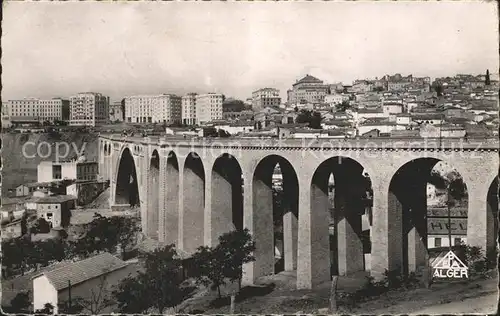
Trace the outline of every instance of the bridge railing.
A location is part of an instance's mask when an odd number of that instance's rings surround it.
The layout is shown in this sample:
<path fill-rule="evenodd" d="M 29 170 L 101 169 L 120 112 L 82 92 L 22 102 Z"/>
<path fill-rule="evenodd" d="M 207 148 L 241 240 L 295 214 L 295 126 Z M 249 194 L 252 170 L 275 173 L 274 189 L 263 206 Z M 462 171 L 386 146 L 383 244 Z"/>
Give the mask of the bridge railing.
<path fill-rule="evenodd" d="M 181 147 L 191 146 L 198 147 L 216 146 L 249 147 L 280 147 L 323 148 L 364 148 L 368 149 L 387 148 L 451 148 L 459 150 L 462 149 L 498 149 L 499 145 L 499 138 L 396 138 L 390 137 L 368 138 L 303 138 L 297 139 L 293 138 L 281 139 L 275 137 L 259 138 L 231 137 L 226 138 L 198 137 L 160 136 L 150 136 L 146 137 L 130 136 L 125 136 L 118 134 L 101 134 L 100 137 L 113 141 L 154 145 L 175 145 Z"/>

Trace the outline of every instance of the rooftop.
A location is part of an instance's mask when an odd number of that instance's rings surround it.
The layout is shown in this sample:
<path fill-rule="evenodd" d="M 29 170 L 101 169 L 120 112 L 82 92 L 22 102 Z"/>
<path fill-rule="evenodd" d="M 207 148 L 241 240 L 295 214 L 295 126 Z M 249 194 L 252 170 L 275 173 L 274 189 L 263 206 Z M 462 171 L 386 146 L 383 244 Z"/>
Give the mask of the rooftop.
<path fill-rule="evenodd" d="M 70 195 L 53 195 L 55 196 L 38 197 L 34 197 L 30 200 L 31 202 L 40 203 L 62 203 L 68 201 L 77 199 L 75 198 L 77 197 Z"/>
<path fill-rule="evenodd" d="M 39 122 L 39 117 L 29 116 L 11 116 L 10 119 L 11 122 Z"/>
<path fill-rule="evenodd" d="M 298 84 L 305 83 L 315 83 L 322 84 L 323 82 L 323 81 L 315 77 L 308 74 L 306 76 L 299 80 L 294 84 L 293 84 L 294 86 Z"/>
<path fill-rule="evenodd" d="M 126 267 L 129 264 L 106 252 L 77 262 L 66 262 L 59 265 L 32 278 L 34 279 L 42 275 L 46 276 L 55 288 L 59 291 L 68 287 L 68 283 L 70 282 L 72 286 L 79 284 L 88 280 L 93 279 L 110 272 Z"/>

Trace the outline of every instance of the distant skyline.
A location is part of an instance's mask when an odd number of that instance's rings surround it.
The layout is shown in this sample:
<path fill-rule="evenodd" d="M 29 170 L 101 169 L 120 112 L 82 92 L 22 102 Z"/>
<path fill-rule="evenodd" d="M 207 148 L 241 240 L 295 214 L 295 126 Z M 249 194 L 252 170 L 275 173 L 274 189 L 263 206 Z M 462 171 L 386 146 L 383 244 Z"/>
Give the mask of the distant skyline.
<path fill-rule="evenodd" d="M 229 97 L 247 99 L 257 88 L 272 87 L 280 89 L 282 98 L 286 99 L 286 92 L 295 81 L 308 74 L 330 83 L 340 82 L 349 83 L 356 79 L 374 78 L 389 74 L 440 77 L 460 73 L 483 74 L 488 68 L 492 74 L 498 74 L 498 16 L 495 2 L 316 2 L 113 2 L 18 2 L 6 1 L 3 10 L 2 65 L 2 100 L 29 97 L 67 97 L 78 92 L 95 91 L 108 95 L 115 101 L 129 95 L 171 93 L 182 94 L 190 92 L 220 92 Z"/>

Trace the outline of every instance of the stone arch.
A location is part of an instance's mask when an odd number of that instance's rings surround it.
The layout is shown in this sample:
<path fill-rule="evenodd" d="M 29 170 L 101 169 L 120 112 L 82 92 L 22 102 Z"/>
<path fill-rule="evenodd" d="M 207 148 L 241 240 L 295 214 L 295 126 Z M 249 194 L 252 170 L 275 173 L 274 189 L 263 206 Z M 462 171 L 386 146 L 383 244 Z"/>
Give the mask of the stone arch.
<path fill-rule="evenodd" d="M 297 269 L 298 219 L 298 204 L 299 190 L 298 177 L 292 164 L 284 157 L 277 155 L 268 155 L 260 160 L 253 173 L 252 181 L 253 225 L 253 235 L 257 248 L 254 254 L 256 259 L 260 261 L 258 266 L 260 271 L 256 271 L 256 276 L 279 272 L 283 270 L 290 271 Z M 278 165 L 282 176 L 282 196 L 279 200 L 277 186 L 273 189 L 273 178 Z M 281 224 L 282 235 L 278 233 Z"/>
<path fill-rule="evenodd" d="M 421 274 L 426 265 L 426 256 L 429 248 L 442 245 L 449 246 L 448 221 L 448 212 L 454 218 L 451 226 L 452 234 L 451 245 L 454 245 L 457 235 L 462 236 L 467 230 L 466 218 L 468 211 L 467 203 L 463 205 L 456 205 L 451 203 L 452 199 L 446 184 L 438 185 L 445 194 L 442 203 L 428 205 L 428 184 L 436 181 L 439 176 L 433 177 L 432 172 L 436 165 L 441 162 L 453 167 L 448 161 L 433 157 L 419 157 L 406 162 L 400 166 L 392 177 L 389 186 L 388 203 L 389 234 L 391 238 L 392 255 L 399 258 L 389 270 L 398 271 L 404 275 L 411 273 Z M 454 169 L 460 177 L 464 176 L 458 169 Z M 432 241 L 433 245 L 428 245 L 429 237 Z M 437 245 L 437 239 L 443 243 Z M 469 197 L 465 189 L 466 197 Z"/>
<path fill-rule="evenodd" d="M 139 206 L 140 202 L 138 184 L 138 180 L 135 162 L 131 152 L 128 147 L 124 147 L 118 159 L 116 177 L 115 200 L 116 205 L 124 204 L 128 204 L 132 207 Z"/>
<path fill-rule="evenodd" d="M 240 165 L 236 158 L 228 153 L 220 155 L 215 161 L 211 173 L 211 235 L 212 244 L 215 244 L 221 234 L 234 230 L 243 230 L 243 192 L 242 187 L 243 183 L 242 170 Z"/>
<path fill-rule="evenodd" d="M 360 271 L 369 270 L 369 263 L 365 262 L 365 254 L 370 254 L 371 250 L 370 232 L 372 196 L 373 192 L 369 175 L 361 164 L 353 158 L 341 156 L 336 156 L 325 160 L 316 168 L 311 181 L 311 212 L 315 212 L 314 217 L 319 216 L 320 227 L 315 227 L 314 232 L 317 236 L 316 254 L 312 254 L 313 258 L 317 257 L 318 262 L 322 262 L 322 266 L 325 271 L 319 271 L 314 273 L 328 273 L 332 275 L 345 275 Z"/>
<path fill-rule="evenodd" d="M 184 163 L 183 174 L 183 224 L 182 222 L 183 229 L 182 233 L 183 243 L 183 250 L 189 253 L 194 253 L 198 247 L 204 245 L 204 235 L 205 183 L 205 173 L 203 163 L 200 156 L 196 152 L 192 152 L 187 155 Z"/>
<path fill-rule="evenodd" d="M 147 236 L 156 240 L 158 240 L 159 236 L 159 203 L 160 179 L 159 181 L 160 173 L 160 159 L 158 151 L 154 150 L 150 158 L 148 163 L 147 176 L 147 187 L 148 185 L 147 194 L 147 198 L 146 202 L 147 206 L 147 213 L 146 217 L 147 223 Z"/>

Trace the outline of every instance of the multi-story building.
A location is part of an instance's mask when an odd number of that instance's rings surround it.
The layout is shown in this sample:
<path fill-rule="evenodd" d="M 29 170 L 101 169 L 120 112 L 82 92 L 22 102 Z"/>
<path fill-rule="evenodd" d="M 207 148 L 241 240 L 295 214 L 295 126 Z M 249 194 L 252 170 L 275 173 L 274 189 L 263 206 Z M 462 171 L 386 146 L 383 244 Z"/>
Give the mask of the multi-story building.
<path fill-rule="evenodd" d="M 108 123 L 109 117 L 109 97 L 101 94 L 102 93 L 88 92 L 83 92 L 70 97 L 70 125 L 77 126 L 96 126 Z"/>
<path fill-rule="evenodd" d="M 280 93 L 279 89 L 271 88 L 263 88 L 252 92 L 252 108 L 255 110 L 261 109 L 267 107 L 279 107 L 281 103 Z"/>
<path fill-rule="evenodd" d="M 323 102 L 326 95 L 329 94 L 330 86 L 323 83 L 323 81 L 310 75 L 306 75 L 305 77 L 299 80 L 294 84 L 292 85 L 292 89 L 287 91 L 288 103 L 294 105 L 302 103 L 309 103 L 314 104 Z"/>
<path fill-rule="evenodd" d="M 53 195 L 55 196 L 33 197 L 25 202 L 28 209 L 33 207 L 36 211 L 38 218 L 42 218 L 46 220 L 49 224 L 51 228 L 58 227 L 68 227 L 71 214 L 71 209 L 74 209 L 75 203 L 75 197 L 71 195 Z"/>
<path fill-rule="evenodd" d="M 39 163 L 37 170 L 37 178 L 38 182 L 49 182 L 61 180 L 97 180 L 98 170 L 98 162 L 81 162 L 75 161 L 61 162 L 43 161 Z"/>
<path fill-rule="evenodd" d="M 387 90 L 390 91 L 402 91 L 413 82 L 418 82 L 421 80 L 428 80 L 425 78 L 415 78 L 411 75 L 404 77 L 400 74 L 396 74 L 391 76 L 389 75 L 384 76 L 383 81 L 384 79 L 387 83 Z M 416 81 L 413 79 L 417 79 Z"/>
<path fill-rule="evenodd" d="M 182 123 L 188 125 L 195 125 L 196 123 L 196 93 L 189 93 L 182 97 L 182 111 L 181 115 L 182 119 Z"/>
<path fill-rule="evenodd" d="M 2 101 L 1 118 L 1 124 L 2 128 L 9 128 L 12 124 L 11 125 L 10 114 L 10 107 L 8 102 Z"/>
<path fill-rule="evenodd" d="M 349 96 L 344 94 L 328 94 L 330 95 L 326 95 L 323 101 L 331 106 L 334 106 L 343 102 L 349 101 Z"/>
<path fill-rule="evenodd" d="M 7 103 L 8 115 L 11 117 L 31 117 L 36 118 L 41 122 L 49 121 L 50 122 L 68 120 L 68 115 L 69 101 L 58 98 L 44 100 L 35 98 L 25 98 L 27 99 L 9 100 Z"/>
<path fill-rule="evenodd" d="M 110 104 L 109 111 L 109 120 L 112 122 L 121 121 L 119 122 L 124 121 L 125 109 L 124 111 L 125 103 L 124 99 L 120 101 L 116 101 Z"/>
<path fill-rule="evenodd" d="M 182 101 L 181 97 L 173 94 L 163 94 L 161 95 L 137 96 L 130 96 L 125 98 L 125 118 L 127 122 L 138 123 L 164 123 L 169 124 L 181 122 Z"/>
<path fill-rule="evenodd" d="M 208 93 L 206 94 L 196 95 L 196 122 L 198 125 L 215 120 L 220 120 L 223 118 L 222 105 L 224 101 L 224 95 L 215 93 Z"/>
<path fill-rule="evenodd" d="M 374 86 L 373 82 L 372 82 L 368 80 L 355 80 L 352 85 L 352 91 L 355 93 L 365 93 L 370 92 L 373 90 Z"/>

